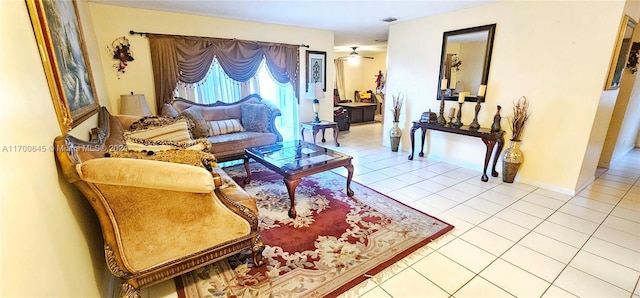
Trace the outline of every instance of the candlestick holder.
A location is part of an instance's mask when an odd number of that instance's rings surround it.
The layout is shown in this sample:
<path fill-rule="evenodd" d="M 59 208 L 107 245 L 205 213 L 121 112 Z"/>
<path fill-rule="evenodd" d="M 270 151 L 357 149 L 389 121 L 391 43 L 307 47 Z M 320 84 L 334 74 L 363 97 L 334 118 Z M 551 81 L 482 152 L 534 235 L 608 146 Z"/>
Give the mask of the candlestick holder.
<path fill-rule="evenodd" d="M 472 129 L 476 130 L 480 128 L 480 125 L 477 120 L 478 114 L 481 108 L 481 102 L 483 97 L 482 96 L 478 96 L 475 108 L 475 114 L 474 118 L 472 122 L 469 126 L 470 129 Z"/>
<path fill-rule="evenodd" d="M 444 96 L 444 90 L 442 90 L 440 91 L 441 99 L 440 106 L 439 115 L 437 119 L 437 123 L 442 126 L 446 125 L 447 123 L 447 122 L 444 116 L 445 103 Z"/>
<path fill-rule="evenodd" d="M 463 124 L 461 121 L 462 114 L 461 112 L 463 103 L 459 103 L 459 108 L 458 110 L 456 122 L 453 125 L 453 126 L 458 128 L 464 125 Z"/>

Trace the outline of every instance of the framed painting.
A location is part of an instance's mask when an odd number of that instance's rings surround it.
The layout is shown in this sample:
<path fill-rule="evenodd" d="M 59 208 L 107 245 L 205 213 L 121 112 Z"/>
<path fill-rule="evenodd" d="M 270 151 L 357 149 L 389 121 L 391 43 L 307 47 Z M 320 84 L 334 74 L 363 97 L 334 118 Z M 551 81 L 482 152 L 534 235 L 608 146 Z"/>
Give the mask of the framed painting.
<path fill-rule="evenodd" d="M 318 51 L 306 51 L 306 61 L 307 65 L 306 76 L 306 80 L 307 84 L 306 91 L 308 91 L 308 83 L 316 83 L 320 82 L 323 86 L 323 91 L 327 92 L 326 91 L 326 52 Z"/>
<path fill-rule="evenodd" d="M 625 15 L 621 23 L 617 38 L 616 44 L 611 62 L 609 74 L 605 86 L 605 90 L 611 90 L 618 89 L 620 85 L 623 73 L 627 60 L 627 56 L 630 51 L 632 35 L 636 25 L 635 21 L 627 15 Z"/>
<path fill-rule="evenodd" d="M 92 75 L 78 15 L 77 5 L 75 1 L 37 0 L 26 0 L 27 5 L 39 50 L 61 131 L 65 133 L 97 112 L 99 107 Z"/>

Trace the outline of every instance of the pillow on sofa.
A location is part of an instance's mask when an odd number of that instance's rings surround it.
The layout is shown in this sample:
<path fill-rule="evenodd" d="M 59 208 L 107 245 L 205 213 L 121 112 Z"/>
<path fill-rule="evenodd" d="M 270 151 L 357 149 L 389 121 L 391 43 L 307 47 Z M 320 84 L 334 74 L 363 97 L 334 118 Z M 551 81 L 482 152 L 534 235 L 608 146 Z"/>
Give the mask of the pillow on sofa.
<path fill-rule="evenodd" d="M 126 142 L 127 149 L 131 151 L 151 151 L 156 152 L 177 149 L 184 149 L 198 151 L 207 151 L 211 148 L 211 143 L 205 138 L 196 139 L 196 140 L 179 141 L 179 142 L 168 140 L 152 140 L 146 139 L 128 138 Z"/>
<path fill-rule="evenodd" d="M 167 117 L 147 117 L 131 124 L 131 130 L 124 133 L 125 139 L 133 138 L 138 139 L 161 140 L 178 141 L 176 142 L 192 140 L 189 130 L 189 123 L 187 119 L 178 119 Z"/>
<path fill-rule="evenodd" d="M 173 117 L 178 117 L 180 113 L 178 111 L 174 106 L 165 103 L 161 111 L 161 114 L 166 116 Z"/>
<path fill-rule="evenodd" d="M 201 108 L 197 106 L 191 106 L 180 113 L 180 115 L 189 119 L 193 122 L 194 126 L 191 132 L 194 138 L 201 138 L 210 136 L 211 134 L 210 128 L 203 116 Z"/>
<path fill-rule="evenodd" d="M 142 159 L 159 161 L 177 163 L 202 167 L 210 171 L 217 166 L 216 159 L 214 155 L 210 153 L 200 151 L 177 149 L 164 151 L 154 152 L 122 151 L 109 151 L 105 153 L 105 157 L 125 158 Z"/>
<path fill-rule="evenodd" d="M 241 105 L 242 121 L 242 125 L 246 131 L 259 132 L 269 132 L 269 122 L 271 115 L 271 109 L 267 105 L 263 104 L 246 103 Z"/>
<path fill-rule="evenodd" d="M 207 121 L 209 126 L 211 130 L 211 135 L 219 135 L 231 133 L 236 132 L 240 132 L 245 131 L 239 119 L 226 119 L 228 120 L 211 121 Z"/>

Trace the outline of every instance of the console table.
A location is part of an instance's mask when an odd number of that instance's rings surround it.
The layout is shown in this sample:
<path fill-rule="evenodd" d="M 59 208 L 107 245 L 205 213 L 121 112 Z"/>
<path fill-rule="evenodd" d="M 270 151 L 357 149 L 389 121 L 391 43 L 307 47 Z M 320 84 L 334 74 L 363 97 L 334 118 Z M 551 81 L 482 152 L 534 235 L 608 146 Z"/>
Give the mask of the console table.
<path fill-rule="evenodd" d="M 421 157 L 425 156 L 423 152 L 426 132 L 428 129 L 450 133 L 475 137 L 481 138 L 486 146 L 486 150 L 485 157 L 483 174 L 481 180 L 485 182 L 488 181 L 488 177 L 486 173 L 491 156 L 496 143 L 499 145 L 494 156 L 492 171 L 492 176 L 497 177 L 498 173 L 495 169 L 501 151 L 502 151 L 504 144 L 504 131 L 496 132 L 492 132 L 488 129 L 484 128 L 476 129 L 471 129 L 467 126 L 463 126 L 459 128 L 447 125 L 443 126 L 436 123 L 429 123 L 417 121 L 413 121 L 413 123 L 410 134 L 411 142 L 411 152 L 408 159 L 412 161 L 415 148 L 415 139 L 414 135 L 416 130 L 420 129 L 422 134 L 421 145 L 419 156 Z"/>

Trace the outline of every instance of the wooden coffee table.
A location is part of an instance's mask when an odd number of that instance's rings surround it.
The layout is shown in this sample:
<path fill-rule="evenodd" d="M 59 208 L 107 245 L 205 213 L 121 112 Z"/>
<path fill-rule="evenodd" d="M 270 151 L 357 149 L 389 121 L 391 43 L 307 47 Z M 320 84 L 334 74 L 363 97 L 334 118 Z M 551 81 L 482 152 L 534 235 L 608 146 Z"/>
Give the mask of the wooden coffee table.
<path fill-rule="evenodd" d="M 345 167 L 348 172 L 346 183 L 346 192 L 348 196 L 353 196 L 353 192 L 350 187 L 353 174 L 353 166 L 351 163 L 352 157 L 326 148 L 302 141 L 297 140 L 279 143 L 271 145 L 247 148 L 245 152 L 244 164 L 247 175 L 245 179 L 246 184 L 250 183 L 251 177 L 249 165 L 249 159 L 253 159 L 282 176 L 286 185 L 290 200 L 291 206 L 288 214 L 290 218 L 295 218 L 297 214 L 295 208 L 295 190 L 302 179 L 304 177 L 339 167 Z"/>

